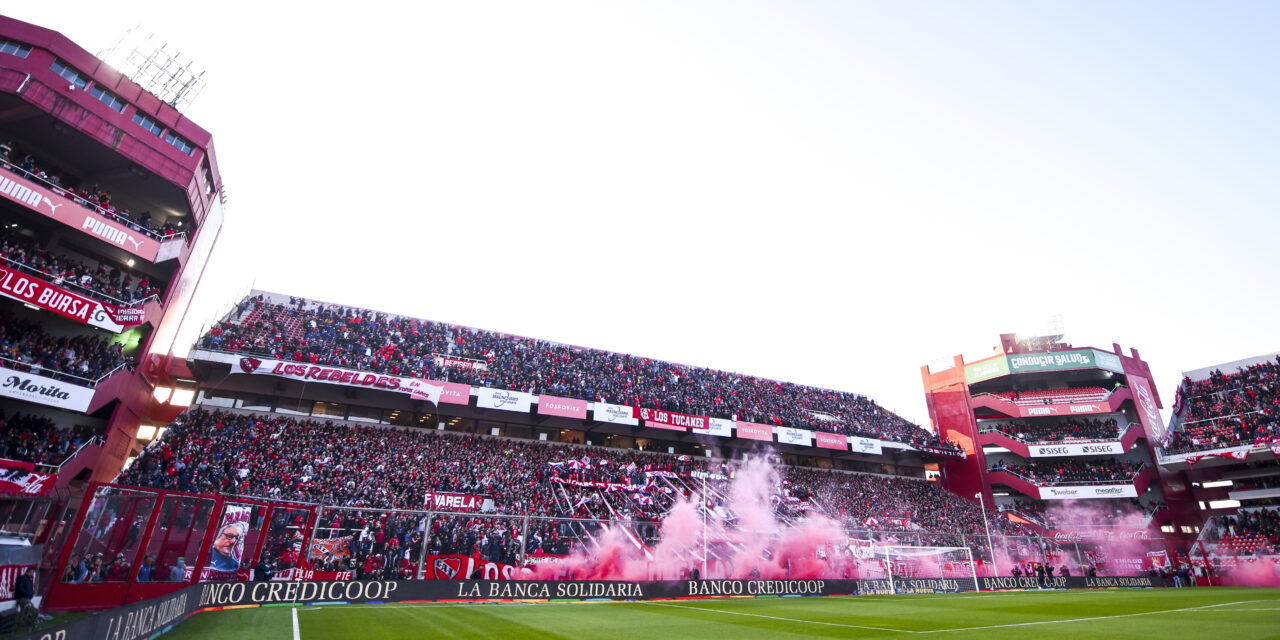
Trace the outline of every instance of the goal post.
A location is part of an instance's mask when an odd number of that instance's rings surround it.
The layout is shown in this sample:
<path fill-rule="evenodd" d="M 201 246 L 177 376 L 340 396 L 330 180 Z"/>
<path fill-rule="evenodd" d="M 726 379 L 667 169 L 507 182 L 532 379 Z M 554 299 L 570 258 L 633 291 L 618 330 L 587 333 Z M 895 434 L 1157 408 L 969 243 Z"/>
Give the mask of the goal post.
<path fill-rule="evenodd" d="M 890 590 L 894 593 L 934 593 L 979 591 L 979 585 L 971 549 L 967 547 L 882 546 L 880 555 L 883 559 L 885 577 L 888 581 Z"/>

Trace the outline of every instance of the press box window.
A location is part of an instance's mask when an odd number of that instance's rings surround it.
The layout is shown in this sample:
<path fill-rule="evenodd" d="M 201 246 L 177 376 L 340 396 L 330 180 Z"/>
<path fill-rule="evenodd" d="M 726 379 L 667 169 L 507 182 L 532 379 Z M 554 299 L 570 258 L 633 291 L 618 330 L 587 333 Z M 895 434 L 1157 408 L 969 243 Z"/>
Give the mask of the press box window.
<path fill-rule="evenodd" d="M 65 80 L 71 83 L 71 85 L 78 89 L 83 89 L 88 85 L 88 81 L 72 68 L 60 60 L 55 59 L 49 68 Z"/>
<path fill-rule="evenodd" d="M 91 95 L 117 112 L 123 113 L 125 107 L 125 103 L 117 97 L 96 85 L 88 91 Z"/>
<path fill-rule="evenodd" d="M 175 134 L 169 133 L 164 136 L 166 142 L 167 142 L 187 155 L 192 155 L 195 147 L 185 140 Z"/>
<path fill-rule="evenodd" d="M 0 53 L 12 55 L 21 58 L 27 58 L 31 50 L 31 47 L 14 42 L 5 40 L 0 40 Z"/>
<path fill-rule="evenodd" d="M 134 113 L 132 117 L 133 122 L 154 135 L 159 136 L 163 133 L 163 127 L 154 121 L 138 113 Z"/>

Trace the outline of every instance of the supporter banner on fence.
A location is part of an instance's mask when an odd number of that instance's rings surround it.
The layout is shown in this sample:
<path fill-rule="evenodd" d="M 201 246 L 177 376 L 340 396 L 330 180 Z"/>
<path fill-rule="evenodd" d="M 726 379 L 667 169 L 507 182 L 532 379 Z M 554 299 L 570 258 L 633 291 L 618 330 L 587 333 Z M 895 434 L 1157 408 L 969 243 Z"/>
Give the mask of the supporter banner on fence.
<path fill-rule="evenodd" d="M 424 579 L 431 580 L 508 580 L 516 576 L 520 568 L 514 565 L 500 563 L 479 559 L 474 556 L 458 554 L 429 554 L 424 563 Z"/>
<path fill-rule="evenodd" d="M 707 418 L 707 427 L 702 429 L 691 429 L 694 433 L 717 436 L 718 437 L 732 437 L 732 432 L 735 422 L 730 420 L 715 418 Z"/>
<path fill-rule="evenodd" d="M 214 581 L 234 579 L 240 569 L 245 546 L 245 539 L 250 531 L 251 506 L 228 504 L 224 506 L 218 532 L 213 541 L 207 565 L 201 570 L 201 581 L 210 580 Z"/>
<path fill-rule="evenodd" d="M 1088 368 L 1097 366 L 1095 351 L 1090 349 L 1046 352 L 1037 353 L 1017 354 L 1007 356 L 1011 373 L 1020 373 Z"/>
<path fill-rule="evenodd" d="M 160 242 L 142 233 L 111 220 L 94 211 L 87 209 L 43 186 L 10 172 L 2 172 L 0 176 L 0 195 L 56 221 L 106 242 L 151 262 L 156 262 L 161 246 Z"/>
<path fill-rule="evenodd" d="M 1035 444 L 1028 446 L 1030 457 L 1047 457 L 1093 455 L 1115 455 L 1124 453 L 1122 442 L 1111 442 L 1073 443 Z"/>
<path fill-rule="evenodd" d="M 480 409 L 491 409 L 521 413 L 529 413 L 532 405 L 532 397 L 530 393 L 482 387 L 476 387 L 477 400 L 476 407 Z"/>
<path fill-rule="evenodd" d="M 36 567 L 35 563 L 26 565 L 8 565 L 0 566 L 0 601 L 6 601 L 15 599 L 14 592 L 17 578 L 28 568 Z"/>
<path fill-rule="evenodd" d="M 320 581 L 351 580 L 355 578 L 354 571 L 327 571 L 299 568 L 291 568 L 278 571 L 270 577 L 272 581 Z"/>
<path fill-rule="evenodd" d="M 353 536 L 350 535 L 311 540 L 308 557 L 315 563 L 322 562 L 325 557 L 330 555 L 336 559 L 344 559 L 349 557 Z"/>
<path fill-rule="evenodd" d="M 813 431 L 786 427 L 775 427 L 774 431 L 778 438 L 779 444 L 788 444 L 804 446 L 812 446 L 813 440 Z"/>
<path fill-rule="evenodd" d="M 1127 485 L 1081 485 L 1050 487 L 1039 487 L 1039 499 L 1048 500 L 1091 499 L 1100 498 L 1138 498 L 1135 486 L 1131 484 Z"/>
<path fill-rule="evenodd" d="M 94 395 L 94 390 L 34 373 L 26 373 L 0 367 L 0 396 L 80 412 L 87 412 Z"/>
<path fill-rule="evenodd" d="M 440 492 L 427 492 L 424 503 L 427 508 L 433 510 L 464 512 L 478 512 L 483 510 L 486 500 L 485 496 L 458 493 Z"/>
<path fill-rule="evenodd" d="M 143 309 L 120 307 L 105 304 L 85 297 L 16 270 L 0 264 L 0 295 L 49 311 L 71 320 L 120 334 L 129 326 L 141 324 L 143 317 Z"/>
<path fill-rule="evenodd" d="M 633 408 L 625 405 L 618 405 L 599 402 L 595 402 L 592 407 L 593 415 L 593 419 L 598 422 L 636 426 L 640 423 L 633 415 Z"/>
<path fill-rule="evenodd" d="M 873 455 L 883 455 L 883 443 L 876 439 L 861 437 L 851 437 L 848 438 L 851 450 L 857 453 Z"/>
<path fill-rule="evenodd" d="M 26 495 L 45 496 L 50 494 L 56 482 L 56 475 L 33 472 L 34 464 L 6 459 L 0 459 L 0 495 Z"/>
<path fill-rule="evenodd" d="M 1142 418 L 1142 423 L 1146 426 L 1148 434 L 1157 442 L 1165 442 L 1165 426 L 1161 418 L 1154 394 L 1147 379 L 1139 376 L 1129 375 L 1128 379 L 1129 385 L 1133 392 L 1134 399 L 1140 411 Z"/>
<path fill-rule="evenodd" d="M 588 403 L 584 400 L 562 398 L 543 394 L 539 397 L 538 408 L 538 414 L 571 418 L 586 419 L 588 407 Z"/>
<path fill-rule="evenodd" d="M 620 483 L 601 481 L 578 480 L 556 476 L 550 478 L 550 482 L 560 484 L 584 488 L 589 488 L 602 489 L 608 492 L 637 492 L 646 490 L 646 486 L 624 483 Z"/>
<path fill-rule="evenodd" d="M 768 425 L 738 421 L 736 425 L 736 437 L 762 441 L 772 441 L 773 437 L 773 429 Z"/>
<path fill-rule="evenodd" d="M 815 434 L 817 447 L 822 448 L 848 451 L 850 446 L 851 439 L 849 437 L 839 434 L 817 431 Z"/>
<path fill-rule="evenodd" d="M 662 429 L 681 431 L 688 429 L 706 429 L 708 425 L 708 418 L 701 416 L 692 415 L 660 410 L 635 407 L 633 416 L 645 421 L 645 427 L 652 427 Z"/>
<path fill-rule="evenodd" d="M 1007 356 L 1001 355 L 986 360 L 966 365 L 964 369 L 966 383 L 971 384 L 993 378 L 1010 374 Z"/>
<path fill-rule="evenodd" d="M 456 358 L 437 354 L 433 354 L 433 360 L 437 365 L 448 368 L 452 368 L 469 371 L 473 370 L 484 371 L 488 371 L 488 364 L 483 361 Z"/>
<path fill-rule="evenodd" d="M 1098 403 L 1082 403 L 1024 406 L 1018 406 L 1019 416 L 1024 417 L 1035 417 L 1069 415 L 1104 413 L 1111 411 L 1109 404 L 1100 402 Z"/>
<path fill-rule="evenodd" d="M 443 400 L 443 396 L 449 389 L 451 383 L 443 383 L 420 378 L 402 377 L 356 371 L 298 362 L 291 362 L 251 357 L 239 357 L 232 369 L 232 373 L 273 376 L 318 383 L 379 390 L 409 394 L 416 399 L 422 399 L 434 402 Z"/>

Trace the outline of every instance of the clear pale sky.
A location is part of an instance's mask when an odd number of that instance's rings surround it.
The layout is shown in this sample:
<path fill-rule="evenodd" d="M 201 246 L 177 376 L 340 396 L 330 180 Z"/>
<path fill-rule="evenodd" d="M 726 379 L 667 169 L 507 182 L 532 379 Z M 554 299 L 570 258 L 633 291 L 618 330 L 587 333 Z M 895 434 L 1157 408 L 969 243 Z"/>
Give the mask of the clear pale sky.
<path fill-rule="evenodd" d="M 1280 155 L 1280 3 L 1097 2 L 460 2 L 307 4 L 72 2 L 7 6 L 8 15 L 59 31 L 96 53 L 137 23 L 206 70 L 207 87 L 186 114 L 212 133 L 229 198 L 225 228 L 198 303 L 200 319 L 211 320 L 250 286 L 477 327 L 867 394 L 910 419 L 928 424 L 918 367 L 961 352 L 970 360 L 989 355 L 999 333 L 1033 329 L 1060 313 L 1074 345 L 1137 347 L 1151 365 L 1167 408 L 1181 371 L 1278 350 Z"/>

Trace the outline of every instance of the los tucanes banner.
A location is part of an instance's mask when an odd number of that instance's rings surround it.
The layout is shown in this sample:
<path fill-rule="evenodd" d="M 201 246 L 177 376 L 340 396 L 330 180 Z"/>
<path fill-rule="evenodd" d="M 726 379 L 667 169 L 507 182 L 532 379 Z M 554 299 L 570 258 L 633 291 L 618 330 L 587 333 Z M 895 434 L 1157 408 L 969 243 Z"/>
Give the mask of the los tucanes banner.
<path fill-rule="evenodd" d="M 1147 433 L 1157 442 L 1165 442 L 1165 426 L 1161 418 L 1154 394 L 1148 381 L 1140 376 L 1130 375 L 1128 378 L 1130 386 L 1133 391 L 1134 399 L 1140 411 L 1142 422 L 1147 428 Z"/>
<path fill-rule="evenodd" d="M 532 405 L 532 395 L 528 393 L 483 387 L 477 387 L 476 391 L 477 399 L 476 407 L 480 409 L 492 409 L 522 413 L 529 413 Z"/>
<path fill-rule="evenodd" d="M 78 322 L 117 333 L 123 332 L 127 325 L 139 325 L 143 319 L 143 309 L 112 306 L 90 299 L 16 270 L 8 266 L 0 265 L 0 294 Z"/>
<path fill-rule="evenodd" d="M 1106 403 L 1075 403 L 1071 404 L 1040 405 L 1032 406 L 1017 406 L 1020 417 L 1036 417 L 1086 414 L 1107 413 L 1111 411 L 1110 405 Z"/>
<path fill-rule="evenodd" d="M 1039 498 L 1043 500 L 1061 500 L 1111 498 L 1138 498 L 1136 488 L 1131 484 L 1126 485 L 1077 485 L 1039 488 Z"/>
<path fill-rule="evenodd" d="M 485 496 L 458 493 L 440 492 L 427 492 L 424 503 L 427 508 L 434 510 L 464 512 L 478 512 L 482 510 L 486 501 Z"/>
<path fill-rule="evenodd" d="M 646 427 L 680 431 L 688 429 L 702 430 L 707 428 L 709 418 L 705 417 L 660 410 L 635 407 L 633 416 L 644 421 Z"/>
<path fill-rule="evenodd" d="M 779 444 L 788 444 L 804 446 L 812 446 L 813 442 L 813 432 L 808 430 L 799 429 L 787 427 L 775 427 L 774 431 L 778 437 Z"/>
<path fill-rule="evenodd" d="M 5 459 L 0 459 L 0 495 L 25 495 L 46 496 L 50 494 L 56 482 L 55 475 L 33 472 L 34 465 L 30 463 Z"/>
<path fill-rule="evenodd" d="M 740 438 L 764 441 L 773 441 L 773 428 L 767 425 L 738 421 L 736 427 L 736 435 Z"/>
<path fill-rule="evenodd" d="M 883 451 L 883 443 L 876 439 L 861 437 L 850 437 L 848 438 L 852 451 L 859 453 L 874 455 L 882 455 Z"/>
<path fill-rule="evenodd" d="M 633 408 L 625 405 L 618 405 L 599 402 L 595 402 L 592 407 L 593 415 L 593 419 L 598 422 L 636 426 L 640 423 L 633 415 Z"/>
<path fill-rule="evenodd" d="M 178 255 L 174 249 L 181 247 L 182 239 L 166 240 L 163 253 L 161 243 L 147 235 L 105 217 L 95 211 L 90 210 L 43 186 L 10 172 L 0 172 L 0 195 L 45 216 L 84 233 L 95 237 L 151 262 L 159 262 Z"/>
<path fill-rule="evenodd" d="M 448 384 L 420 378 L 402 377 L 349 370 L 300 362 L 291 362 L 251 357 L 240 357 L 232 372 L 253 375 L 265 375 L 319 383 L 396 392 L 409 394 L 416 399 L 422 399 L 436 402 L 430 398 L 443 401 L 443 395 L 448 389 Z"/>
<path fill-rule="evenodd" d="M 587 419 L 588 402 L 581 400 L 556 397 L 543 394 L 539 397 L 538 408 L 538 414 L 580 419 Z"/>
<path fill-rule="evenodd" d="M 16 399 L 78 412 L 87 412 L 94 395 L 94 389 L 80 386 L 34 373 L 26 373 L 0 367 L 0 396 Z"/>
<path fill-rule="evenodd" d="M 716 418 L 707 418 L 707 427 L 703 429 L 696 428 L 690 429 L 693 433 L 723 437 L 732 437 L 732 430 L 735 423 L 731 420 Z"/>
<path fill-rule="evenodd" d="M 1091 443 L 1062 443 L 1029 445 L 1028 448 L 1030 457 L 1047 457 L 1093 455 L 1113 455 L 1125 453 L 1121 442 L 1093 442 Z"/>

